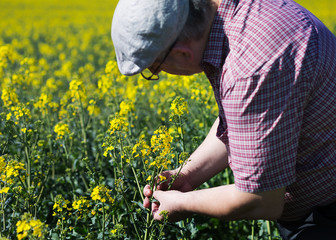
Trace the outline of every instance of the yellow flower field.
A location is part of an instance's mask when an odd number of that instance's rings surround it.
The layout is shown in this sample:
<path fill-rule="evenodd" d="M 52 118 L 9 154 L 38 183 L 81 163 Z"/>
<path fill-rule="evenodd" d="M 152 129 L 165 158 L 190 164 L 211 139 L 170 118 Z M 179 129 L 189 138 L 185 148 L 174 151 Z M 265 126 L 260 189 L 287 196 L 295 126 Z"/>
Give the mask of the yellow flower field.
<path fill-rule="evenodd" d="M 142 189 L 146 184 L 157 185 L 157 177 L 163 170 L 176 168 L 188 161 L 189 154 L 201 143 L 217 115 L 217 107 L 209 84 L 203 75 L 184 77 L 166 75 L 158 82 L 147 81 L 138 76 L 128 77 L 119 75 L 110 34 L 111 21 L 116 1 L 99 0 L 95 1 L 37 0 L 1 0 L 0 5 L 0 97 L 0 239 L 208 239 L 210 234 L 215 239 L 246 239 L 280 239 L 274 223 L 266 221 L 223 221 L 198 216 L 175 224 L 152 221 L 150 212 L 142 207 Z M 227 170 L 201 187 L 213 186 L 233 182 L 233 175 Z M 323 15 L 330 28 L 334 27 L 330 12 Z M 166 181 L 161 175 L 159 181 Z"/>

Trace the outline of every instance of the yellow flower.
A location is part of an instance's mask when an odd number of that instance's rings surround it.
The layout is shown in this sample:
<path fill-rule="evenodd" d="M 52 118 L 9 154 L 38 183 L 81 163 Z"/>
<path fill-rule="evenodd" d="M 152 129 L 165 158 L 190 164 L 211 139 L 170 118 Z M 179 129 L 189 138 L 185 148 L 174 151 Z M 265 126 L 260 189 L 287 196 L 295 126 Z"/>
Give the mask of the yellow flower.
<path fill-rule="evenodd" d="M 84 197 L 80 197 L 79 199 L 74 201 L 72 205 L 72 206 L 74 210 L 78 210 L 80 214 L 82 214 L 84 210 L 86 212 L 91 205 L 90 204 L 89 200 Z"/>
<path fill-rule="evenodd" d="M 127 116 L 129 112 L 134 111 L 134 104 L 129 100 L 125 101 L 122 101 L 120 104 L 120 112 L 119 110 L 120 116 Z"/>
<path fill-rule="evenodd" d="M 99 201 L 103 203 L 107 202 L 107 201 L 112 204 L 114 203 L 114 199 L 111 197 L 110 192 L 112 190 L 110 190 L 106 187 L 103 185 L 99 185 L 94 188 L 91 194 L 91 196 L 92 200 L 97 201 Z"/>
<path fill-rule="evenodd" d="M 114 119 L 113 118 L 110 122 L 110 127 L 108 131 L 111 135 L 118 131 L 126 131 L 128 126 L 128 123 L 125 118 L 117 114 Z"/>
<path fill-rule="evenodd" d="M 165 177 L 161 175 L 159 175 L 160 181 L 161 182 L 167 179 L 165 178 L 167 177 Z"/>
<path fill-rule="evenodd" d="M 86 90 L 85 88 L 82 80 L 75 79 L 70 82 L 69 88 L 72 100 L 73 101 L 85 102 L 86 98 Z"/>
<path fill-rule="evenodd" d="M 149 175 L 146 180 L 147 181 L 149 181 L 153 178 L 151 177 L 153 176 Z"/>
<path fill-rule="evenodd" d="M 117 69 L 117 65 L 116 61 L 109 61 L 106 65 L 105 69 L 105 73 L 108 74 L 112 73 L 114 69 Z"/>
<path fill-rule="evenodd" d="M 158 130 L 154 131 L 154 133 L 151 139 L 151 144 L 153 151 L 154 152 L 158 152 L 160 156 L 165 157 L 163 156 L 167 156 L 170 152 L 171 142 L 172 144 L 173 139 L 170 135 L 166 127 L 165 126 L 161 126 Z"/>
<path fill-rule="evenodd" d="M 0 189 L 0 194 L 7 193 L 8 193 L 8 192 L 10 188 L 8 187 L 2 187 L 4 188 Z"/>
<path fill-rule="evenodd" d="M 70 132 L 68 124 L 59 123 L 55 125 L 54 130 L 54 131 L 57 135 L 57 136 L 56 140 L 61 139 L 63 139 L 65 135 L 69 134 Z"/>
<path fill-rule="evenodd" d="M 48 108 L 47 108 L 52 99 L 51 96 L 48 95 L 44 93 L 43 92 L 36 103 L 34 103 L 34 107 L 41 110 L 42 114 L 44 115 L 48 113 Z"/>
<path fill-rule="evenodd" d="M 101 112 L 99 107 L 97 106 L 96 105 L 96 101 L 92 100 L 89 101 L 89 107 L 88 105 L 87 109 L 89 113 L 89 115 L 94 116 L 98 116 L 100 113 Z"/>
<path fill-rule="evenodd" d="M 174 116 L 179 116 L 179 117 L 186 113 L 188 113 L 188 108 L 187 103 L 184 99 L 184 98 L 178 96 L 178 97 L 175 98 L 171 104 L 170 111 L 171 109 L 171 115 Z"/>
<path fill-rule="evenodd" d="M 0 156 L 0 180 L 7 183 L 7 184 L 11 184 L 13 183 L 15 178 L 19 176 L 20 171 L 25 170 L 24 165 L 23 163 L 20 163 L 14 160 L 11 160 L 7 161 L 4 156 Z"/>
<path fill-rule="evenodd" d="M 46 228 L 45 229 L 45 224 L 43 223 L 38 219 L 34 219 L 31 214 L 25 213 L 17 223 L 16 225 L 17 229 L 17 238 L 20 240 L 27 237 L 28 235 L 34 237 L 36 237 L 40 239 L 43 237 L 43 233 L 45 232 Z"/>
<path fill-rule="evenodd" d="M 8 107 L 14 104 L 15 104 L 19 103 L 18 98 L 18 96 L 15 90 L 16 89 L 10 88 L 3 88 L 1 98 L 3 102 L 5 107 Z"/>
<path fill-rule="evenodd" d="M 135 157 L 139 157 L 141 155 L 143 157 L 148 156 L 150 154 L 151 150 L 150 146 L 144 141 L 142 137 L 141 136 L 137 143 L 133 146 L 132 153 Z"/>
<path fill-rule="evenodd" d="M 69 211 L 72 209 L 68 206 L 70 205 L 70 201 L 65 199 L 64 198 L 63 196 L 59 194 L 59 195 L 56 196 L 55 201 L 53 206 L 54 214 L 55 215 L 57 215 L 57 212 L 62 213 L 68 211 Z"/>

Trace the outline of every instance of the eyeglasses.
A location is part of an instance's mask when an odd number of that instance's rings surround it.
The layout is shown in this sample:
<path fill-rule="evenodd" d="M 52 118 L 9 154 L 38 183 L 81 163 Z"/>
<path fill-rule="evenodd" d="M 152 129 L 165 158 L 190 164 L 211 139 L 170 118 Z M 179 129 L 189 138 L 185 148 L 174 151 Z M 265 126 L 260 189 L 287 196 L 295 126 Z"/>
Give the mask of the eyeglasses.
<path fill-rule="evenodd" d="M 151 71 L 147 68 L 141 72 L 141 75 L 144 79 L 149 80 L 158 80 L 159 78 L 159 76 L 157 72 L 160 68 L 163 63 L 164 63 L 171 51 L 175 45 L 177 41 L 175 41 L 169 48 L 163 59 L 162 59 L 160 63 L 155 69 L 153 72 Z"/>

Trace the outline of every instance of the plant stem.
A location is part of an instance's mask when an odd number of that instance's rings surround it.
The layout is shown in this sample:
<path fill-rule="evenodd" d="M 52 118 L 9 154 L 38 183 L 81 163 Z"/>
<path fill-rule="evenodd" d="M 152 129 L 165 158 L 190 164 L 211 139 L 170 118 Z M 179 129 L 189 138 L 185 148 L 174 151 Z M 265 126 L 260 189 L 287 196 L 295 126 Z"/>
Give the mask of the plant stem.
<path fill-rule="evenodd" d="M 268 236 L 268 240 L 271 240 L 272 239 L 271 234 L 271 230 L 270 221 L 268 220 L 266 221 Z"/>
<path fill-rule="evenodd" d="M 253 220 L 252 223 L 252 227 L 251 240 L 254 240 L 255 232 L 255 230 L 256 220 Z"/>
<path fill-rule="evenodd" d="M 2 217 L 3 225 L 1 233 L 2 232 L 5 230 L 6 226 L 6 222 L 4 209 L 4 205 L 5 201 L 4 194 L 1 194 L 1 199 L 2 215 L 3 215 Z"/>
<path fill-rule="evenodd" d="M 139 184 L 138 178 L 134 169 L 134 167 L 131 167 L 132 170 L 135 178 L 139 193 L 143 202 L 144 198 L 142 193 L 141 188 Z"/>
<path fill-rule="evenodd" d="M 103 240 L 104 240 L 105 236 L 105 206 L 103 202 L 103 208 L 102 206 L 103 210 L 103 217 L 102 230 L 103 238 L 102 236 Z"/>
<path fill-rule="evenodd" d="M 122 194 L 122 196 L 124 199 L 126 205 L 127 211 L 129 214 L 131 218 L 131 221 L 135 229 L 136 233 L 138 237 L 138 239 L 141 239 L 137 226 L 135 223 L 135 220 L 133 215 L 130 210 L 130 208 L 128 204 L 128 200 L 125 195 L 123 191 Z"/>
<path fill-rule="evenodd" d="M 145 240 L 149 239 L 148 238 L 149 231 L 150 219 L 150 212 L 147 212 L 146 227 L 144 239 Z"/>

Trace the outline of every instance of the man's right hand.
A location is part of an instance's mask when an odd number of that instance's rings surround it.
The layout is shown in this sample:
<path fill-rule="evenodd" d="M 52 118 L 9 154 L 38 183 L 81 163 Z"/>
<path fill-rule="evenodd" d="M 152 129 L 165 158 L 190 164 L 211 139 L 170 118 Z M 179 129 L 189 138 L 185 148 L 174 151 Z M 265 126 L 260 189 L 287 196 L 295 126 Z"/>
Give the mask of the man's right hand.
<path fill-rule="evenodd" d="M 192 185 L 191 185 L 186 176 L 181 173 L 176 177 L 170 189 L 168 190 L 175 190 L 179 191 L 184 192 L 192 191 L 193 189 Z M 172 179 L 172 176 L 176 175 L 178 173 L 178 169 L 174 169 L 176 170 L 167 171 L 162 173 L 161 175 L 167 178 L 166 179 L 166 180 L 158 185 L 156 190 L 167 191 L 168 189 L 169 184 Z M 143 206 L 146 208 L 149 208 L 151 204 L 150 198 L 152 197 L 153 193 L 153 189 L 151 189 L 150 185 L 146 185 L 143 191 L 145 198 L 143 202 Z M 152 209 L 156 209 L 158 207 L 159 203 L 157 202 L 153 202 L 152 205 Z"/>

